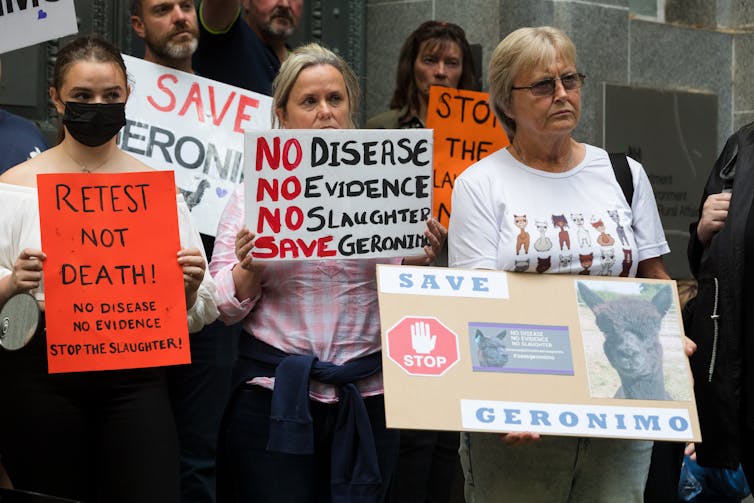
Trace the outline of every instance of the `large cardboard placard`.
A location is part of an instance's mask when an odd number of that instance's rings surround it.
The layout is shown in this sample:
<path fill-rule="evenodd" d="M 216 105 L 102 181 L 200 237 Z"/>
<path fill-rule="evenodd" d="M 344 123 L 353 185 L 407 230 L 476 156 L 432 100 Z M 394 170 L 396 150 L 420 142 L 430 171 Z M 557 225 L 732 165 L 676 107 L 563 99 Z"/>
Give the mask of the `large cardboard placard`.
<path fill-rule="evenodd" d="M 392 428 L 509 432 L 530 431 L 555 435 L 700 441 L 700 433 L 688 362 L 683 352 L 681 316 L 674 281 L 567 275 L 542 275 L 488 271 L 379 265 L 377 270 L 383 347 L 383 363 L 387 425 Z"/>
<path fill-rule="evenodd" d="M 427 115 L 427 127 L 435 131 L 434 158 L 434 195 L 433 214 L 443 225 L 448 226 L 451 209 L 451 193 L 456 178 L 467 167 L 509 144 L 508 138 L 488 104 L 489 98 L 488 93 L 433 86 L 430 91 Z"/>
<path fill-rule="evenodd" d="M 189 363 L 190 357 L 183 277 L 176 255 L 180 247 L 174 178 L 172 172 L 154 172 L 115 174 L 47 174 L 37 176 L 42 247 L 47 256 L 44 271 L 48 364 L 50 373 L 133 368 Z"/>
<path fill-rule="evenodd" d="M 251 255 L 260 260 L 291 260 L 337 258 L 401 257 L 423 253 L 425 222 L 431 215 L 432 180 L 432 132 L 428 130 L 278 130 L 249 132 L 246 136 L 245 177 L 246 226 L 258 235 Z"/>
<path fill-rule="evenodd" d="M 126 109 L 127 123 L 117 138 L 119 146 L 151 167 L 158 169 L 175 171 L 176 183 L 186 199 L 197 227 L 201 233 L 214 236 L 220 216 L 233 190 L 243 177 L 243 134 L 245 130 L 269 129 L 271 125 L 271 98 L 266 96 L 124 55 L 132 86 Z"/>
<path fill-rule="evenodd" d="M 0 2 L 0 54 L 46 41 L 72 34 L 77 33 L 78 29 L 76 19 L 74 0 L 6 0 Z"/>

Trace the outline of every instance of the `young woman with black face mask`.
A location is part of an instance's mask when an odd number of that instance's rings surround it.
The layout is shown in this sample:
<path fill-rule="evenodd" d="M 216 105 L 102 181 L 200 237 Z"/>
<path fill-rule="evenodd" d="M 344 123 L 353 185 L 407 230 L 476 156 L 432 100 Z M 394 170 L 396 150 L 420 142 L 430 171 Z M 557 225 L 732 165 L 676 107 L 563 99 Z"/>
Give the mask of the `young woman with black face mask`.
<path fill-rule="evenodd" d="M 27 346 L 17 351 L 0 351 L 0 452 L 14 487 L 89 502 L 177 502 L 179 498 L 179 466 L 177 437 L 164 379 L 164 368 L 48 374 L 43 313 L 39 328 Z M 117 148 L 115 135 L 125 123 L 125 103 L 129 93 L 126 69 L 118 49 L 98 37 L 79 37 L 59 51 L 49 95 L 62 119 L 59 145 L 2 174 L 0 180 L 0 308 L 16 293 L 29 292 L 35 295 L 44 314 L 44 304 L 41 282 L 46 256 L 40 244 L 36 175 L 48 173 L 116 173 L 149 171 L 149 167 Z M 191 224 L 189 211 L 181 195 L 177 195 L 181 250 L 177 250 L 177 260 L 183 271 L 189 331 L 196 331 L 217 317 L 214 285 L 207 271 L 198 233 Z"/>

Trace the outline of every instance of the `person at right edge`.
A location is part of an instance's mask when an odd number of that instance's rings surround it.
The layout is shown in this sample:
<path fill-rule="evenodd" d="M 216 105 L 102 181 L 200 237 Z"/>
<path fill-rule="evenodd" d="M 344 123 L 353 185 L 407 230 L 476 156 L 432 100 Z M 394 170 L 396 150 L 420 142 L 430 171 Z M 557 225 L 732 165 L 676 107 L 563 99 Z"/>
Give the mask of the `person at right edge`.
<path fill-rule="evenodd" d="M 390 104 L 390 109 L 368 120 L 365 127 L 369 129 L 393 129 L 424 128 L 426 124 L 430 86 L 442 86 L 455 89 L 478 90 L 471 48 L 461 27 L 452 23 L 431 20 L 423 23 L 409 35 L 401 48 L 396 75 L 396 85 Z M 454 481 L 462 479 L 458 455 L 459 441 L 459 432 L 412 430 L 405 429 L 400 432 L 399 457 L 388 495 L 388 501 L 395 503 L 449 502 L 453 494 Z M 447 246 L 443 246 L 441 252 L 432 265 L 447 267 Z"/>
<path fill-rule="evenodd" d="M 703 192 L 697 220 L 691 224 L 688 257 L 691 270 L 698 282 L 698 294 L 684 309 L 685 334 L 697 343 L 698 349 L 691 359 L 694 386 L 703 442 L 688 447 L 687 453 L 695 452 L 699 466 L 736 469 L 740 461 L 750 486 L 754 480 L 754 343 L 747 339 L 754 329 L 754 312 L 750 308 L 754 299 L 754 270 L 744 264 L 754 264 L 754 219 L 752 202 L 754 194 L 754 122 L 743 127 L 730 137 L 712 169 Z"/>

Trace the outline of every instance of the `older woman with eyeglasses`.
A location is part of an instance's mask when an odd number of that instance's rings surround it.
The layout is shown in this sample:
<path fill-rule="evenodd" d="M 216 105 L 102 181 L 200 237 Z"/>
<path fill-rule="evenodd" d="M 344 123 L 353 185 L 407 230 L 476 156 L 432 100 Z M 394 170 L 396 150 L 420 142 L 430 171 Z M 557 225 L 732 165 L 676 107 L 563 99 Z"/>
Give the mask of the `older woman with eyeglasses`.
<path fill-rule="evenodd" d="M 660 255 L 669 252 L 649 182 L 640 164 L 628 159 L 634 189 L 632 201 L 627 201 L 604 150 L 572 139 L 572 133 L 578 124 L 584 75 L 578 71 L 574 44 L 562 31 L 549 27 L 516 29 L 498 45 L 492 56 L 489 69 L 491 104 L 511 139 L 511 146 L 491 155 L 464 171 L 455 182 L 449 231 L 449 259 L 451 267 L 490 269 L 527 272 L 668 278 Z M 465 472 L 467 501 L 578 502 L 642 502 L 653 443 L 646 441 L 547 436 L 530 433 L 505 434 L 463 433 L 460 456 Z"/>

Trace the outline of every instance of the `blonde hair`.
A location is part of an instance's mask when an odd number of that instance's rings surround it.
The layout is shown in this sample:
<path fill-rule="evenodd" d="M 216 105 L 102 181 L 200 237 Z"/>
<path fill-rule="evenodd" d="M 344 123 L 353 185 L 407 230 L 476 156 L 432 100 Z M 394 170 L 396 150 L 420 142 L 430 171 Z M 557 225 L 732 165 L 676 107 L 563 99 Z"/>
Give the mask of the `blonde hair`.
<path fill-rule="evenodd" d="M 359 86 L 357 77 L 344 60 L 333 52 L 314 42 L 297 48 L 290 54 L 282 64 L 279 73 L 273 83 L 272 122 L 274 127 L 281 127 L 277 115 L 278 110 L 285 110 L 292 90 L 301 72 L 305 69 L 313 66 L 330 65 L 340 72 L 344 80 L 349 104 L 349 128 L 355 128 L 355 115 L 358 109 L 359 99 Z"/>
<path fill-rule="evenodd" d="M 570 38 L 562 31 L 556 28 L 548 26 L 540 27 L 526 27 L 515 30 L 502 40 L 494 50 L 489 65 L 490 93 L 490 100 L 495 114 L 502 124 L 511 140 L 515 134 L 516 128 L 515 121 L 505 114 L 505 110 L 511 103 L 514 81 L 519 74 L 541 66 L 550 66 L 559 56 L 568 64 L 576 65 L 576 49 Z"/>

